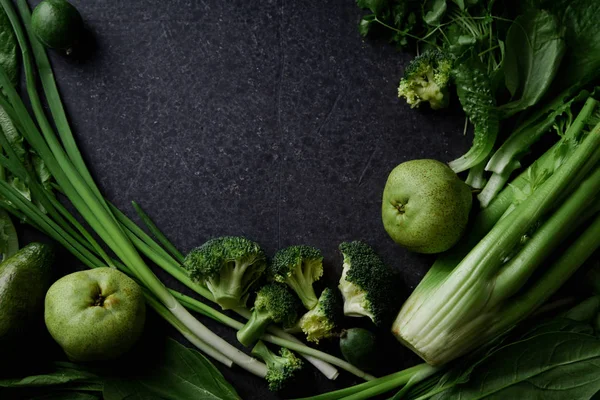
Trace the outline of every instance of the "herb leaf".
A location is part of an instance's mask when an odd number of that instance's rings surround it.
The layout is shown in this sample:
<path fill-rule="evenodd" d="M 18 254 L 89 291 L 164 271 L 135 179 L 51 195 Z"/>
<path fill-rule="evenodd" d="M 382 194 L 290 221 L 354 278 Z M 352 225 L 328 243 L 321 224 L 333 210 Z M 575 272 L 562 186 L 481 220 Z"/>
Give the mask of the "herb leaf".
<path fill-rule="evenodd" d="M 447 8 L 447 4 L 445 0 L 429 0 L 425 2 L 423 12 L 423 19 L 428 25 L 435 26 L 439 25 L 446 12 Z"/>

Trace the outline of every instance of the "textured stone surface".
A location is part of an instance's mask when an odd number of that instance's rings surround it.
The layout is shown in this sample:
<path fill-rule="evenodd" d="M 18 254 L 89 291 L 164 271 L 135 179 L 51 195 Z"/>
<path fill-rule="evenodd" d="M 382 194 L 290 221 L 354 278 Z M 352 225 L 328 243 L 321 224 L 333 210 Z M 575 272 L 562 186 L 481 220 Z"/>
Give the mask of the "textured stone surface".
<path fill-rule="evenodd" d="M 95 39 L 98 47 L 90 58 L 79 62 L 52 56 L 55 73 L 83 153 L 106 196 L 131 216 L 130 200 L 137 200 L 180 249 L 187 251 L 210 237 L 227 234 L 245 235 L 259 242 L 271 256 L 278 247 L 302 243 L 318 246 L 325 255 L 326 271 L 322 285 L 336 283 L 342 268 L 336 245 L 345 240 L 362 239 L 373 245 L 403 277 L 399 289 L 406 296 L 426 271 L 433 258 L 408 253 L 394 245 L 385 233 L 380 218 L 381 196 L 388 172 L 400 162 L 416 158 L 434 158 L 448 162 L 468 148 L 462 133 L 464 119 L 455 111 L 411 110 L 396 97 L 396 84 L 409 57 L 386 44 L 361 40 L 355 27 L 362 13 L 352 1 L 282 0 L 261 2 L 201 0 L 131 0 L 75 1 Z M 328 382 L 310 367 L 300 382 L 279 397 L 305 396 L 359 382 L 344 372 L 336 382 Z M 264 383 L 239 369 L 220 368 L 244 399 L 275 399 Z M 392 341 L 393 350 L 383 370 L 396 370 L 418 361 L 411 353 Z M 235 336 L 231 331 L 206 320 L 207 325 L 235 344 Z M 170 286 L 189 292 L 163 273 L 158 273 Z"/>

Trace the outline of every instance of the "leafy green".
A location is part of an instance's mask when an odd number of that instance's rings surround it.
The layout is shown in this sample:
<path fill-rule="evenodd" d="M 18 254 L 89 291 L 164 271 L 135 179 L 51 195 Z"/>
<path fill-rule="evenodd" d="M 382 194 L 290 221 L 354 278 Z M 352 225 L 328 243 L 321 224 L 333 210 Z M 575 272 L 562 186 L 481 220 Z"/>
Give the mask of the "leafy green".
<path fill-rule="evenodd" d="M 357 5 L 361 8 L 369 10 L 371 13 L 366 15 L 360 20 L 358 28 L 361 36 L 383 36 L 400 48 L 408 45 L 411 38 L 416 30 L 421 31 L 421 7 L 419 2 L 412 0 L 357 0 Z"/>
<path fill-rule="evenodd" d="M 600 389 L 600 340 L 592 336 L 573 332 L 551 332 L 541 334 L 501 348 L 480 362 L 471 374 L 468 382 L 457 386 L 436 396 L 436 400 L 460 399 L 465 400 L 486 398 L 491 399 L 568 399 L 573 400 L 588 399 Z"/>
<path fill-rule="evenodd" d="M 546 10 L 534 10 L 516 18 L 508 31 L 506 41 L 506 51 L 504 62 L 505 83 L 514 100 L 500 107 L 505 118 L 536 104 L 548 90 L 559 68 L 560 62 L 565 52 L 564 28 L 560 24 L 558 18 Z"/>
<path fill-rule="evenodd" d="M 494 97 L 491 90 L 491 83 L 489 77 L 486 73 L 483 66 L 479 60 L 469 60 L 471 61 L 459 64 L 454 74 L 458 97 L 464 110 L 470 121 L 474 126 L 474 136 L 472 148 L 463 156 L 449 163 L 450 167 L 456 172 L 464 171 L 481 163 L 489 155 L 493 148 L 499 128 L 499 119 Z"/>
<path fill-rule="evenodd" d="M 420 382 L 408 390 L 404 399 L 412 400 L 417 399 L 422 400 L 431 398 L 435 400 L 458 398 L 462 400 L 476 398 L 464 388 L 473 388 L 479 383 L 481 388 L 487 387 L 483 381 L 475 381 L 477 376 L 485 375 L 489 371 L 488 380 L 494 382 L 498 379 L 514 376 L 499 369 L 514 367 L 522 359 L 529 358 L 527 353 L 520 354 L 518 350 L 509 352 L 510 346 L 517 345 L 521 348 L 527 347 L 538 359 L 542 352 L 548 351 L 544 344 L 536 345 L 541 335 L 549 335 L 546 339 L 558 334 L 573 334 L 586 336 L 600 344 L 600 339 L 593 336 L 594 328 L 587 322 L 582 322 L 563 317 L 557 317 L 549 319 L 533 319 L 525 321 L 509 334 L 502 335 L 478 350 L 461 359 L 454 362 L 436 374 Z M 524 390 L 513 397 L 494 394 L 489 398 L 516 398 L 520 399 L 541 398 L 547 399 L 544 395 L 536 397 L 529 391 Z M 552 358 L 542 359 L 540 366 L 544 369 L 551 369 Z M 587 299 L 570 310 L 565 314 L 572 314 L 583 305 L 590 302 Z M 558 377 L 556 382 L 562 386 L 564 380 L 569 380 L 569 375 Z M 500 359 L 503 360 L 497 364 L 498 369 L 490 370 L 489 365 Z M 523 385 L 516 380 L 507 384 Z M 513 371 L 522 371 L 515 367 Z M 565 398 L 572 398 L 565 394 Z M 466 397 L 459 397 L 459 394 Z"/>
<path fill-rule="evenodd" d="M 37 396 L 30 398 L 30 400 L 100 400 L 99 396 L 90 393 L 69 391 L 60 391 L 62 392 L 57 392 L 45 394 Z"/>
<path fill-rule="evenodd" d="M 79 392 L 102 391 L 104 400 L 141 399 L 145 400 L 158 399 L 165 400 L 210 399 L 234 400 L 239 398 L 232 386 L 228 384 L 222 375 L 207 359 L 194 349 L 190 349 L 172 339 L 168 339 L 163 347 L 153 343 L 153 360 L 149 362 L 141 357 L 131 360 L 120 360 L 120 366 L 105 369 L 98 367 L 92 371 L 80 365 L 63 362 L 56 362 L 50 365 L 48 371 L 34 375 L 0 380 L 0 388 L 10 388 L 16 393 L 16 389 L 26 390 L 41 389 L 45 392 L 52 391 L 52 396 L 48 399 L 71 399 L 66 394 L 75 391 L 73 399 L 87 399 L 90 395 Z M 0 390 L 0 396 L 4 393 Z"/>
<path fill-rule="evenodd" d="M 590 323 L 595 316 L 599 314 L 600 308 L 600 296 L 592 296 L 587 299 L 571 309 L 562 315 L 562 317 L 571 320 L 583 322 Z"/>
<path fill-rule="evenodd" d="M 559 72 L 560 77 L 554 84 L 556 91 L 575 86 L 579 87 L 595 80 L 600 74 L 600 31 L 597 26 L 600 14 L 600 2 L 593 0 L 547 0 L 544 5 L 561 18 L 561 23 L 566 29 L 565 36 L 567 51 Z"/>
<path fill-rule="evenodd" d="M 14 86 L 17 85 L 19 78 L 19 71 L 17 53 L 17 43 L 14 31 L 6 13 L 4 10 L 0 10 L 0 65 L 6 72 Z"/>
<path fill-rule="evenodd" d="M 19 78 L 19 69 L 17 53 L 17 41 L 11 24 L 5 11 L 0 9 L 0 65 L 6 72 L 12 84 L 16 86 Z M 0 213 L 0 261 L 9 257 L 18 250 L 18 240 L 14 226 L 8 214 L 3 209 Z M 0 128 L 11 142 L 13 143 L 19 136 L 10 119 L 0 106 Z M 0 167 L 0 179 L 6 179 L 6 173 L 2 167 Z M 22 145 L 14 148 L 22 149 Z"/>
<path fill-rule="evenodd" d="M 164 357 L 154 361 L 151 369 L 147 367 L 142 375 L 131 377 L 126 376 L 109 379 L 105 382 L 104 395 L 105 400 L 140 399 L 149 400 L 153 398 L 169 400 L 202 399 L 212 399 L 235 400 L 239 398 L 232 386 L 228 384 L 219 371 L 203 356 L 195 350 L 188 348 L 169 338 L 165 346 Z"/>
<path fill-rule="evenodd" d="M 424 2 L 423 19 L 428 25 L 435 26 L 439 25 L 447 10 L 446 0 L 429 0 Z M 464 9 L 464 3 L 462 7 Z"/>
<path fill-rule="evenodd" d="M 8 214 L 5 210 L 0 210 L 0 261 L 1 261 L 9 257 L 18 251 L 19 246 L 18 239 L 15 228 Z"/>
<path fill-rule="evenodd" d="M 85 370 L 83 370 L 75 364 L 57 362 L 51 365 L 52 370 L 48 372 L 25 377 L 0 379 L 0 387 L 36 387 L 60 385 L 89 381 L 93 381 L 98 379 L 97 375 Z"/>

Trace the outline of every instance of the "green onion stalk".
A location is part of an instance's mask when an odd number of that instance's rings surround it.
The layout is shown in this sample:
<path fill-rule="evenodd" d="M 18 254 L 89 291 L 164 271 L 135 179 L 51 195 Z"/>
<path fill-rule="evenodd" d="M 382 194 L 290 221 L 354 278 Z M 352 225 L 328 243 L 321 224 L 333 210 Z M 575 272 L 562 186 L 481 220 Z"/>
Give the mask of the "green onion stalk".
<path fill-rule="evenodd" d="M 144 223 L 164 247 L 155 242 L 149 235 L 124 214 L 114 206 L 110 205 L 117 219 L 121 223 L 127 234 L 139 251 L 186 286 L 209 301 L 214 302 L 212 294 L 208 289 L 192 281 L 181 265 L 180 258 L 180 253 L 164 234 L 159 230 L 151 219 L 135 201 L 134 208 Z M 305 351 L 299 351 L 304 358 L 312 364 L 329 379 L 336 379 L 339 375 L 339 371 L 330 364 L 337 365 L 355 375 L 367 380 L 375 378 L 346 362 L 323 352 L 316 351 L 319 356 L 312 356 L 308 354 L 315 350 L 307 346 L 294 336 L 273 325 L 268 327 L 269 331 L 289 344 L 283 347 L 291 348 L 289 343 L 294 342 L 296 346 L 300 346 Z M 198 302 L 206 308 L 199 310 L 197 306 L 190 308 L 235 329 L 239 330 L 238 322 L 215 310 Z M 244 308 L 232 310 L 248 321 L 251 316 L 251 312 Z M 181 302 L 189 309 L 189 302 Z M 329 364 L 326 359 L 335 360 Z M 184 299 L 189 299 L 186 295 Z"/>
<path fill-rule="evenodd" d="M 223 355 L 222 359 L 229 359 L 246 370 L 258 376 L 265 377 L 267 369 L 264 364 L 242 352 L 208 329 L 191 315 L 171 294 L 146 264 L 113 215 L 80 157 L 70 130 L 61 129 L 64 121 L 59 115 L 57 104 L 60 100 L 57 92 L 52 96 L 47 96 L 48 103 L 61 138 L 58 138 L 50 122 L 46 117 L 36 87 L 32 61 L 28 42 L 18 17 L 9 0 L 2 0 L 1 3 L 10 20 L 17 37 L 23 60 L 29 100 L 35 116 L 35 120 L 31 117 L 19 95 L 12 86 L 4 70 L 0 71 L 0 84 L 3 89 L 0 103 L 13 122 L 18 131 L 41 158 L 68 199 L 83 218 L 101 239 L 131 271 L 131 272 L 181 324 L 187 328 L 204 343 Z M 30 40 L 34 56 L 37 61 L 40 78 L 43 82 L 52 78 L 50 69 L 40 67 L 46 52 L 28 29 Z M 24 0 L 18 3 L 25 26 L 30 29 L 30 16 L 27 4 Z"/>
<path fill-rule="evenodd" d="M 595 125 L 590 133 L 585 134 L 585 121 L 598 103 L 591 98 L 584 107 L 581 119 L 575 121 L 563 142 L 558 144 L 539 160 L 538 167 L 545 163 L 553 167 L 533 173 L 535 167 L 513 187 L 509 187 L 511 195 L 501 196 L 494 213 L 484 211 L 486 218 L 476 220 L 473 239 L 466 238 L 464 247 L 469 248 L 471 240 L 475 242 L 465 256 L 459 249 L 455 254 L 443 257 L 434 266 L 403 306 L 392 328 L 394 335 L 431 365 L 442 365 L 470 351 L 510 329 L 547 299 L 581 264 L 574 259 L 566 270 L 563 266 L 547 269 L 545 274 L 551 274 L 553 268 L 561 270 L 560 281 L 549 283 L 546 278 L 533 276 L 541 265 L 547 262 L 554 250 L 569 240 L 572 233 L 585 226 L 594 215 L 596 197 L 600 191 L 600 124 Z"/>
<path fill-rule="evenodd" d="M 424 363 L 388 375 L 377 379 L 356 385 L 342 389 L 307 398 L 297 399 L 295 400 L 327 400 L 350 399 L 358 400 L 369 399 L 378 395 L 383 394 L 402 386 L 403 388 L 408 390 L 415 384 L 423 380 L 437 372 L 439 369 Z"/>

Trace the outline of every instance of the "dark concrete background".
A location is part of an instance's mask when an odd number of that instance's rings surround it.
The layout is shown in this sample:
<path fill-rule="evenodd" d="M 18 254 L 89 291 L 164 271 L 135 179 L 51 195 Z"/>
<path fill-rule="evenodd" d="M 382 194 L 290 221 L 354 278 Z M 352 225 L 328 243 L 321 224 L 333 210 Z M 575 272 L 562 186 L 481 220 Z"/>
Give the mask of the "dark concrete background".
<path fill-rule="evenodd" d="M 53 54 L 54 70 L 76 135 L 86 160 L 107 198 L 131 216 L 130 200 L 137 200 L 184 253 L 214 235 L 244 235 L 261 243 L 271 256 L 279 247 L 307 243 L 323 250 L 326 273 L 320 286 L 337 283 L 342 266 L 336 247 L 342 241 L 361 239 L 371 244 L 403 277 L 398 289 L 406 297 L 430 265 L 433 258 L 408 253 L 392 243 L 380 223 L 380 198 L 389 171 L 400 162 L 416 158 L 434 158 L 447 162 L 466 151 L 467 140 L 462 134 L 464 120 L 457 111 L 412 110 L 396 97 L 396 86 L 410 55 L 397 52 L 390 44 L 360 39 L 356 27 L 362 13 L 351 0 L 251 1 L 182 0 L 88 1 L 74 0 L 98 46 L 89 58 L 77 61 Z M 278 397 L 307 396 L 360 382 L 343 371 L 337 382 L 329 382 L 311 368 L 301 380 Z M 265 383 L 241 370 L 218 367 L 246 400 L 279 398 L 267 390 Z M 417 362 L 417 358 L 391 339 L 382 372 L 397 370 Z M 234 344 L 234 332 L 201 318 L 210 327 Z M 158 272 L 168 286 L 190 293 L 171 278 Z"/>

